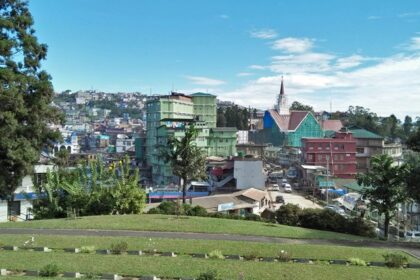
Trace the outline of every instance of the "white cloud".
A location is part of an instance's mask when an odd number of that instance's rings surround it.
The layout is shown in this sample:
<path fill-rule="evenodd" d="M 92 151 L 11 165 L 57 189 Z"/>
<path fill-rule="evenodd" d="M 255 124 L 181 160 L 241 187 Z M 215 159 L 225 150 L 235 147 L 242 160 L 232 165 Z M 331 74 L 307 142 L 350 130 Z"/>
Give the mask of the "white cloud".
<path fill-rule="evenodd" d="M 420 37 L 414 37 L 412 38 L 411 39 L 409 47 L 408 45 L 409 50 L 413 50 L 415 51 L 420 50 Z"/>
<path fill-rule="evenodd" d="M 379 16 L 375 16 L 373 15 L 371 16 L 370 16 L 366 19 L 371 20 L 377 20 L 383 18 Z"/>
<path fill-rule="evenodd" d="M 273 29 L 261 29 L 259 30 L 254 30 L 250 31 L 250 36 L 254 38 L 265 39 L 273 39 L 277 37 L 278 36 L 277 32 Z"/>
<path fill-rule="evenodd" d="M 266 67 L 261 65 L 250 65 L 248 68 L 256 70 L 262 70 L 266 69 Z"/>
<path fill-rule="evenodd" d="M 225 82 L 225 81 L 214 79 L 206 77 L 198 76 L 184 76 L 194 84 L 198 85 L 213 86 L 218 86 L 226 83 Z"/>
<path fill-rule="evenodd" d="M 219 18 L 224 19 L 229 19 L 230 17 L 230 16 L 225 14 L 221 14 L 220 16 L 219 14 Z"/>
<path fill-rule="evenodd" d="M 253 73 L 247 72 L 241 72 L 236 75 L 239 77 L 244 77 L 254 75 Z"/>
<path fill-rule="evenodd" d="M 406 12 L 408 13 L 404 13 L 398 14 L 398 17 L 403 18 L 414 17 L 418 17 L 420 16 L 420 12 Z"/>
<path fill-rule="evenodd" d="M 346 69 L 355 67 L 361 65 L 365 58 L 360 55 L 351 55 L 353 56 L 344 57 L 337 59 L 336 64 L 336 68 L 339 69 Z"/>
<path fill-rule="evenodd" d="M 291 53 L 301 53 L 305 52 L 309 50 L 313 47 L 313 39 L 305 38 L 299 38 L 287 37 L 289 38 L 285 38 L 274 41 L 272 47 L 274 49 L 280 50 Z"/>
<path fill-rule="evenodd" d="M 272 63 L 269 68 L 276 73 L 289 73 L 312 72 L 329 71 L 331 68 L 330 62 L 336 57 L 330 54 L 320 53 L 315 53 L 309 52 L 307 53 L 291 54 L 272 57 Z"/>

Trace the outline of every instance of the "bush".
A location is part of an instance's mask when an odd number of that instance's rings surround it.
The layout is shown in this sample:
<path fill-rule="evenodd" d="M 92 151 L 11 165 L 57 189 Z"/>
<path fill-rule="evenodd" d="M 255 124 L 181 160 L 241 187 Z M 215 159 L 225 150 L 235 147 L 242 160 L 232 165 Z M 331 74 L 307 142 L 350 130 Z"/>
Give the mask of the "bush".
<path fill-rule="evenodd" d="M 349 260 L 348 258 L 348 262 L 350 265 L 359 266 L 367 266 L 366 260 L 365 262 L 364 260 L 357 258 L 350 258 Z"/>
<path fill-rule="evenodd" d="M 95 247 L 93 246 L 82 246 L 80 249 L 80 251 L 81 253 L 90 254 L 95 252 Z"/>
<path fill-rule="evenodd" d="M 84 274 L 82 278 L 87 279 L 97 279 L 101 278 L 97 275 L 91 272 L 87 272 L 89 273 Z"/>
<path fill-rule="evenodd" d="M 187 215 L 192 216 L 200 216 L 204 217 L 207 216 L 207 212 L 206 209 L 198 205 L 193 207 L 187 211 L 186 212 Z"/>
<path fill-rule="evenodd" d="M 124 241 L 122 241 L 111 245 L 111 253 L 114 254 L 121 254 L 126 252 L 128 248 L 128 243 Z"/>
<path fill-rule="evenodd" d="M 161 214 L 174 215 L 178 214 L 177 213 L 178 204 L 174 201 L 165 201 L 161 203 L 160 203 L 158 207 L 157 207 L 161 212 Z"/>
<path fill-rule="evenodd" d="M 245 220 L 258 221 L 263 221 L 262 217 L 258 215 L 254 214 L 250 213 L 252 214 L 246 214 L 245 216 Z"/>
<path fill-rule="evenodd" d="M 220 279 L 218 275 L 217 271 L 213 270 L 209 270 L 209 271 L 202 273 L 198 276 L 197 280 L 218 280 Z"/>
<path fill-rule="evenodd" d="M 243 255 L 243 258 L 246 260 L 256 260 L 258 257 L 259 256 L 257 251 L 252 251 L 254 252 L 251 252 L 247 254 Z"/>
<path fill-rule="evenodd" d="M 298 205 L 292 204 L 285 204 L 287 205 L 282 205 L 276 212 L 276 219 L 279 224 L 283 224 L 291 226 L 297 226 L 299 221 L 299 215 L 302 210 L 301 209 Z"/>
<path fill-rule="evenodd" d="M 281 250 L 278 255 L 278 258 L 279 262 L 289 262 L 291 259 L 291 254 L 286 251 L 282 250 Z"/>
<path fill-rule="evenodd" d="M 347 227 L 346 232 L 351 233 L 357 235 L 369 237 L 376 237 L 375 229 L 373 225 L 367 222 L 361 218 L 359 217 L 354 217 L 347 220 Z"/>
<path fill-rule="evenodd" d="M 58 266 L 55 264 L 48 264 L 42 268 L 41 269 L 39 275 L 42 277 L 54 277 L 58 276 L 59 270 Z"/>
<path fill-rule="evenodd" d="M 401 268 L 407 265 L 408 263 L 408 259 L 406 256 L 399 254 L 395 253 L 391 253 L 389 254 L 383 255 L 383 256 L 385 260 L 385 265 L 391 268 Z"/>
<path fill-rule="evenodd" d="M 346 232 L 346 225 L 347 221 L 344 217 L 337 213 L 328 209 L 304 209 L 299 216 L 299 224 L 303 227 L 314 229 L 334 231 L 339 232 Z"/>
<path fill-rule="evenodd" d="M 211 259 L 224 259 L 224 257 L 221 251 L 219 250 L 214 250 L 212 251 L 208 254 L 208 257 Z"/>
<path fill-rule="evenodd" d="M 162 212 L 159 208 L 155 207 L 157 208 L 152 208 L 146 213 L 149 214 L 162 214 Z"/>

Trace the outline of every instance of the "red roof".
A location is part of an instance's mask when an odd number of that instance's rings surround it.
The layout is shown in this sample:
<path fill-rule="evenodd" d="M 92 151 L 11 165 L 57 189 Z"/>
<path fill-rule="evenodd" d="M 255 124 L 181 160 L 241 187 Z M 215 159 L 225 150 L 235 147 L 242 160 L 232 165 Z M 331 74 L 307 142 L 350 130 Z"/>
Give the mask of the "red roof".
<path fill-rule="evenodd" d="M 339 120 L 326 120 L 321 122 L 322 128 L 324 130 L 339 131 L 343 126 L 342 122 Z"/>
<path fill-rule="evenodd" d="M 297 128 L 307 115 L 309 113 L 306 111 L 294 111 L 290 112 L 290 118 L 289 123 L 288 130 L 294 130 Z"/>

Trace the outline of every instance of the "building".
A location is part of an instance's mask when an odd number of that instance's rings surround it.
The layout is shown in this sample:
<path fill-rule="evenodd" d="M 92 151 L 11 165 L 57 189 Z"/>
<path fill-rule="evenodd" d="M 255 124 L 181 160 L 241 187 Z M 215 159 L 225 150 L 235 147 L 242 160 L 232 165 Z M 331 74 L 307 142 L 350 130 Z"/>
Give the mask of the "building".
<path fill-rule="evenodd" d="M 236 128 L 216 128 L 216 96 L 206 93 L 196 93 L 189 95 L 172 92 L 171 95 L 159 96 L 153 98 L 146 102 L 147 115 L 146 124 L 146 157 L 147 165 L 152 168 L 152 179 L 155 184 L 167 184 L 171 182 L 177 183 L 178 178 L 174 178 L 170 165 L 159 158 L 160 148 L 165 146 L 169 137 L 182 138 L 185 134 L 186 128 L 192 123 L 198 131 L 198 135 L 194 143 L 199 147 L 209 156 L 215 156 L 228 157 L 236 154 Z"/>
<path fill-rule="evenodd" d="M 5 222 L 9 220 L 14 221 L 22 221 L 27 220 L 33 218 L 31 209 L 33 206 L 33 200 L 37 199 L 37 194 L 35 191 L 33 177 L 36 183 L 40 184 L 44 179 L 45 175 L 48 170 L 53 170 L 54 166 L 50 165 L 39 164 L 34 166 L 34 176 L 28 175 L 23 178 L 20 186 L 15 190 L 13 200 L 8 201 L 6 200 L 0 200 L 0 222 Z"/>
<path fill-rule="evenodd" d="M 264 155 L 264 149 L 268 146 L 265 144 L 259 144 L 249 143 L 247 144 L 238 144 L 236 145 L 237 151 L 239 156 L 251 156 L 255 158 L 262 159 Z"/>
<path fill-rule="evenodd" d="M 357 127 L 350 127 L 349 129 L 353 136 L 356 140 L 356 158 L 357 164 L 356 169 L 357 173 L 365 173 L 369 170 L 370 166 L 370 160 L 373 156 L 377 155 L 382 154 L 383 150 L 383 138 L 380 136 L 367 130 Z"/>
<path fill-rule="evenodd" d="M 124 153 L 131 149 L 133 149 L 135 145 L 135 138 L 131 138 L 124 134 L 119 134 L 117 136 L 115 148 L 116 148 L 116 153 Z"/>
<path fill-rule="evenodd" d="M 338 132 L 336 132 L 333 138 L 303 138 L 302 141 L 303 142 L 302 151 L 304 159 L 306 165 L 326 166 L 332 176 L 340 178 L 355 178 L 356 172 L 356 141 L 353 137 L 352 133 L 345 130 Z"/>
<path fill-rule="evenodd" d="M 237 144 L 247 144 L 248 142 L 248 135 L 249 131 L 247 130 L 241 130 L 237 131 Z"/>
<path fill-rule="evenodd" d="M 253 188 L 264 189 L 266 180 L 267 180 L 267 175 L 264 173 L 262 160 L 253 158 L 235 158 L 234 163 L 234 172 L 233 176 L 236 180 L 236 189 L 242 189 Z"/>
<path fill-rule="evenodd" d="M 259 215 L 265 210 L 272 207 L 270 198 L 267 192 L 253 188 L 243 190 L 232 193 L 226 194 L 221 194 L 213 195 L 205 197 L 200 197 L 192 199 L 192 206 L 200 206 L 206 209 L 207 212 L 211 213 L 220 212 L 228 214 L 235 214 L 243 216 L 247 214 L 255 214 Z"/>
<path fill-rule="evenodd" d="M 403 153 L 402 152 L 402 147 L 401 143 L 384 143 L 382 153 L 385 154 L 390 155 L 388 156 L 392 157 L 395 162 L 400 162 L 402 158 Z"/>

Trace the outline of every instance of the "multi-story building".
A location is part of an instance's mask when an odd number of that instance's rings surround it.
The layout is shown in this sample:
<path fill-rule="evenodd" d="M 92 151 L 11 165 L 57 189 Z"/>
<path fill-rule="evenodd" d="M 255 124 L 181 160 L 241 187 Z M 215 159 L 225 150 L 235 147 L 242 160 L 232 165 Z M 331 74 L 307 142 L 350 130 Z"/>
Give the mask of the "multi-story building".
<path fill-rule="evenodd" d="M 370 168 L 370 159 L 374 156 L 383 153 L 383 138 L 380 136 L 367 130 L 357 127 L 351 127 L 348 129 L 352 132 L 353 136 L 356 140 L 356 147 L 357 173 L 366 173 Z"/>
<path fill-rule="evenodd" d="M 355 178 L 356 172 L 356 141 L 350 131 L 343 130 L 339 132 L 336 132 L 333 138 L 302 138 L 303 146 L 302 151 L 306 165 L 324 166 L 328 168 L 330 175 L 340 178 L 349 178 L 347 179 Z"/>
<path fill-rule="evenodd" d="M 196 93 L 191 95 L 187 95 L 179 93 L 172 93 L 171 95 L 159 96 L 149 100 L 146 104 L 147 114 L 147 118 L 146 125 L 147 129 L 146 136 L 146 159 L 147 163 L 152 169 L 152 179 L 155 184 L 167 184 L 170 182 L 177 182 L 177 178 L 174 178 L 170 165 L 159 156 L 161 146 L 166 145 L 168 137 L 184 137 L 187 126 L 193 123 L 198 132 L 198 136 L 195 140 L 195 144 L 199 147 L 209 156 L 221 156 L 225 157 L 236 154 L 236 128 L 216 128 L 216 96 L 205 93 Z"/>

